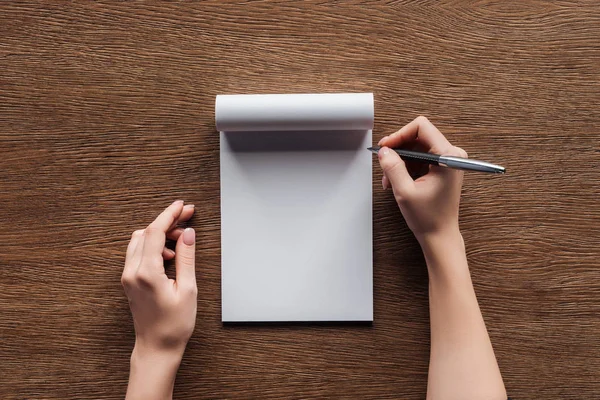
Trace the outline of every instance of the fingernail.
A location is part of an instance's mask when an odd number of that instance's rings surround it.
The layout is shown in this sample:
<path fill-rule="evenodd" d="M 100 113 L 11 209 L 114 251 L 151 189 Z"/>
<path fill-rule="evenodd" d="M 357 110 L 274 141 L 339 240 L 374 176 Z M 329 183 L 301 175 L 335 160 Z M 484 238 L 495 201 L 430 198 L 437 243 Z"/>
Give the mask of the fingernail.
<path fill-rule="evenodd" d="M 173 205 L 180 203 L 182 203 L 185 201 L 181 200 L 177 200 L 173 202 Z"/>
<path fill-rule="evenodd" d="M 381 144 L 390 136 L 386 136 L 381 139 L 380 140 L 378 143 L 379 146 L 381 146 Z"/>
<path fill-rule="evenodd" d="M 183 233 L 183 240 L 184 244 L 189 245 L 193 245 L 195 241 L 195 230 L 192 228 L 186 228 Z"/>
<path fill-rule="evenodd" d="M 378 155 L 380 159 L 384 156 L 385 156 L 389 153 L 389 149 L 386 147 L 381 147 L 378 153 Z"/>
<path fill-rule="evenodd" d="M 381 181 L 383 189 L 386 190 L 387 188 L 386 182 L 386 178 L 384 175 L 382 178 L 382 183 Z"/>
<path fill-rule="evenodd" d="M 174 251 L 170 249 L 166 249 L 166 250 L 171 256 L 175 256 L 175 252 Z"/>
<path fill-rule="evenodd" d="M 194 209 L 195 207 L 195 205 L 193 204 L 188 204 L 184 206 L 184 208 L 189 209 Z"/>

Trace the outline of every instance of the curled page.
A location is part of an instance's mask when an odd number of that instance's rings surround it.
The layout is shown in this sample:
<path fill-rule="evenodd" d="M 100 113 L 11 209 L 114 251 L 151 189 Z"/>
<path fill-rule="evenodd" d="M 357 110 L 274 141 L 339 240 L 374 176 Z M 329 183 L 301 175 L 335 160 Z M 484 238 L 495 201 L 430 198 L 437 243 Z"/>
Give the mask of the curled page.
<path fill-rule="evenodd" d="M 215 118 L 220 135 L 222 290 L 222 322 L 307 321 L 373 321 L 372 268 L 372 154 L 365 149 L 371 145 L 371 129 L 373 125 L 373 95 L 355 94 L 247 95 L 217 96 Z"/>
<path fill-rule="evenodd" d="M 353 94 L 283 94 L 261 95 L 220 95 L 216 97 L 215 116 L 217 130 L 226 132 L 241 131 L 284 131 L 295 130 L 299 131 L 314 130 L 369 130 L 373 128 L 374 118 L 374 105 L 372 93 L 357 93 Z"/>

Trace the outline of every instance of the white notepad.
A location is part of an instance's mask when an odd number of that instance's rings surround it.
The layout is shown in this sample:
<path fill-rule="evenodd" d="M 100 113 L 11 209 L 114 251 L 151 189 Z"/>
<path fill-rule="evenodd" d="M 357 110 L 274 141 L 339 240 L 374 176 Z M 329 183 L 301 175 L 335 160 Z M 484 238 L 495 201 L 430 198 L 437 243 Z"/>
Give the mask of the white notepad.
<path fill-rule="evenodd" d="M 222 322 L 285 321 L 373 321 L 372 262 L 372 154 L 365 149 L 371 145 L 374 114 L 372 93 L 354 94 L 234 95 L 217 96 L 215 115 L 217 128 L 220 132 L 222 288 Z"/>

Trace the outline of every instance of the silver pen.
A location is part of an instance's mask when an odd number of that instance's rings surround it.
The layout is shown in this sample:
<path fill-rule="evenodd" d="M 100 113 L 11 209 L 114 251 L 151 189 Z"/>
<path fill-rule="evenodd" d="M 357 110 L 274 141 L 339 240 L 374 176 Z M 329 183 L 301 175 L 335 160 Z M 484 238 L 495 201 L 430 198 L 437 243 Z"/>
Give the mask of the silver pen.
<path fill-rule="evenodd" d="M 504 174 L 506 171 L 504 167 L 486 162 L 465 158 L 453 156 L 447 156 L 400 149 L 391 149 L 400 155 L 401 158 L 405 160 L 421 162 L 455 169 Z M 377 154 L 380 148 L 378 145 L 367 149 L 376 154 Z"/>

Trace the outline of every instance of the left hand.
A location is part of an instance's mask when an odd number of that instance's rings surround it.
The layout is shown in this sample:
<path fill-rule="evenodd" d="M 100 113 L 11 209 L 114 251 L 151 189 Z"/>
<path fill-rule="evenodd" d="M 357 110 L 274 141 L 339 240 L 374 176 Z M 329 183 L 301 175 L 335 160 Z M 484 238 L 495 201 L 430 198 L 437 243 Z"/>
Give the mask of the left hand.
<path fill-rule="evenodd" d="M 151 354 L 174 354 L 182 356 L 186 345 L 194 330 L 197 308 L 197 288 L 195 270 L 195 231 L 191 228 L 182 229 L 177 227 L 178 223 L 189 220 L 194 212 L 194 205 L 184 205 L 184 201 L 175 201 L 158 216 L 152 223 L 142 230 L 135 231 L 127 248 L 126 259 L 121 281 L 128 299 L 134 322 L 136 337 L 134 353 Z M 169 279 L 165 273 L 163 260 L 175 258 L 176 280 Z M 175 252 L 165 247 L 166 238 L 177 240 Z"/>

